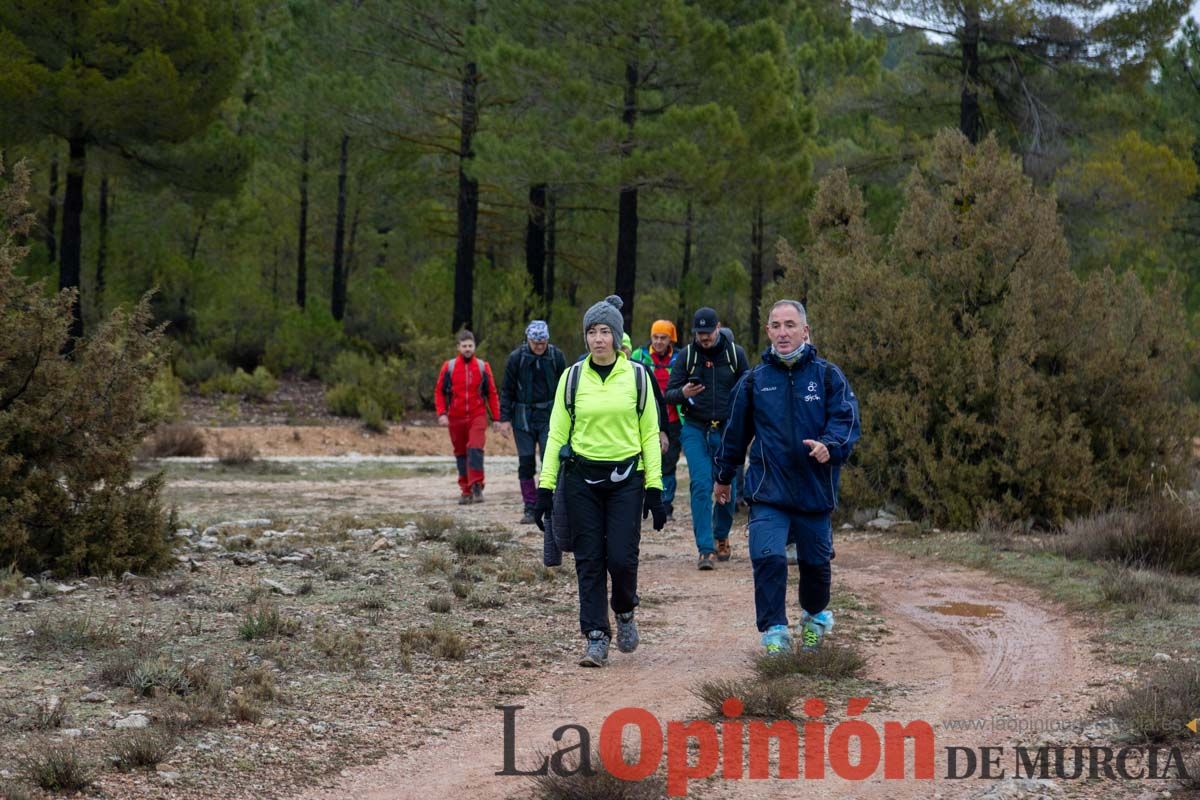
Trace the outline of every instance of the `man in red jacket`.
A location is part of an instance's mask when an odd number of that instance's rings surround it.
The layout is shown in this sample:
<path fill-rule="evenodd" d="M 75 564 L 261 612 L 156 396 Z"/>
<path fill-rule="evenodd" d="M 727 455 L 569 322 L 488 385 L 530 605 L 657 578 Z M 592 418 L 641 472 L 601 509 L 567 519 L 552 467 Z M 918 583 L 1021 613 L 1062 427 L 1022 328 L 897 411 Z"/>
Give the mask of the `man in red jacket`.
<path fill-rule="evenodd" d="M 500 417 L 497 388 L 489 364 L 475 356 L 475 338 L 469 330 L 461 330 L 457 337 L 458 356 L 444 363 L 439 374 L 435 399 L 439 425 L 448 427 L 458 471 L 460 492 L 459 505 L 483 502 L 484 474 L 484 452 L 488 415 L 492 420 L 494 426 L 498 426 Z"/>

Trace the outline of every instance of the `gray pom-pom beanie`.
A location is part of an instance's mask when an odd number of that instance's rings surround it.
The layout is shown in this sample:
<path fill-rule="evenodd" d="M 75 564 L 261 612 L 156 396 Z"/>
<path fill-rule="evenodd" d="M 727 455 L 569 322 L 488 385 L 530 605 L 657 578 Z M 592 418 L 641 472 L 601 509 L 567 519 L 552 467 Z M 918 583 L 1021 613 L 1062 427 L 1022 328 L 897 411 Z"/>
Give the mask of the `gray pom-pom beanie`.
<path fill-rule="evenodd" d="M 583 317 L 583 331 L 586 342 L 586 331 L 595 324 L 605 324 L 613 331 L 614 339 L 614 348 L 619 349 L 623 334 L 623 318 L 620 310 L 623 305 L 622 299 L 616 295 L 611 295 L 589 307 Z"/>

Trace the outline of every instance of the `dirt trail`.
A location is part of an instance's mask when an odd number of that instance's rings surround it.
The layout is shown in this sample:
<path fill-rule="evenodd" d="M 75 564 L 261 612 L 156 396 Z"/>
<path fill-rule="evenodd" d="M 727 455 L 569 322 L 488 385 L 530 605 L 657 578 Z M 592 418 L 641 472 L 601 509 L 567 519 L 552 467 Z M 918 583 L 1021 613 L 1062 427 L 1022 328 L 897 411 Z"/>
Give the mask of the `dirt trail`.
<path fill-rule="evenodd" d="M 1011 775 L 1013 744 L 1037 742 L 1035 735 L 1019 735 L 1006 727 L 1033 720 L 1087 720 L 1094 695 L 1111 670 L 1092 659 L 1087 630 L 1075 619 L 1050 607 L 1032 591 L 1005 583 L 981 572 L 899 556 L 860 536 L 836 537 L 835 585 L 873 602 L 886 621 L 887 636 L 876 646 L 865 645 L 871 676 L 898 688 L 886 697 L 887 709 L 869 709 L 863 717 L 881 729 L 883 720 L 930 721 L 937 734 L 937 775 L 945 775 L 944 746 L 1006 745 Z M 751 567 L 744 550 L 745 533 L 734 529 L 735 559 L 710 573 L 696 572 L 689 524 L 677 520 L 674 535 L 644 545 L 640 576 L 642 645 L 634 655 L 613 652 L 608 668 L 584 671 L 571 662 L 550 666 L 541 685 L 528 696 L 482 699 L 525 706 L 517 716 L 517 766 L 528 769 L 538 751 L 553 751 L 552 731 L 563 724 L 580 723 L 588 728 L 596 745 L 604 717 L 622 706 L 642 706 L 662 720 L 687 720 L 703 713 L 691 690 L 700 680 L 746 676 L 756 644 Z M 330 800 L 349 797 L 376 800 L 512 797 L 528 791 L 526 779 L 494 775 L 502 766 L 502 720 L 499 710 L 461 721 L 459 731 L 416 750 L 398 754 L 327 787 L 303 794 L 304 800 Z M 874 781 L 851 783 L 832 778 L 822 781 L 710 781 L 693 784 L 705 798 L 812 797 L 877 798 L 977 797 L 992 781 Z M 518 507 L 517 494 L 506 486 L 514 480 L 494 477 L 486 505 L 472 508 L 469 516 L 508 519 Z M 944 722 L 992 719 L 983 730 L 948 730 Z M 563 619 L 563 636 L 576 636 L 571 620 Z M 434 481 L 424 477 L 414 482 L 433 489 Z"/>

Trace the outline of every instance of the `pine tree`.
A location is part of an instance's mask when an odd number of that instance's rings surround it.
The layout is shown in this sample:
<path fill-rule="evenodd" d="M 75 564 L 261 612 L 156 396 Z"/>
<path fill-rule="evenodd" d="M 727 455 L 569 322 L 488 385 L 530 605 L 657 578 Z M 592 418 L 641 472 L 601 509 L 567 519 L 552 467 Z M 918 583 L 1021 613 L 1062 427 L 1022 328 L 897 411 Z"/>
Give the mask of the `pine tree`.
<path fill-rule="evenodd" d="M 68 153 L 60 251 L 60 288 L 79 289 L 81 275 L 82 223 L 88 150 L 95 147 L 135 159 L 142 146 L 184 142 L 210 126 L 219 103 L 227 96 L 237 77 L 246 40 L 249 17 L 241 0 L 166 0 L 158 4 L 135 0 L 0 0 L 0 103 L 15 120 L 10 133 L 61 138 L 67 142 Z M 84 333 L 78 296 L 72 308 L 72 340 Z M 52 28 L 44 23 L 48 18 L 57 22 Z"/>

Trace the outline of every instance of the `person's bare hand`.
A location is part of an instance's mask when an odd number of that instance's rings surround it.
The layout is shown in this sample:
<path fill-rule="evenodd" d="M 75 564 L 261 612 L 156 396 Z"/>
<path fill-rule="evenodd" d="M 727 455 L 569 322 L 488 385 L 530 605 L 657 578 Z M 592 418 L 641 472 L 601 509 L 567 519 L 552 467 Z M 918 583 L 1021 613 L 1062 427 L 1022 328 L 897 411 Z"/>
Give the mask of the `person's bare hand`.
<path fill-rule="evenodd" d="M 448 416 L 444 414 L 437 417 L 437 421 L 439 425 L 443 427 L 447 427 L 449 423 Z"/>
<path fill-rule="evenodd" d="M 499 421 L 495 423 L 496 431 L 507 438 L 511 435 L 512 429 L 511 422 Z"/>
<path fill-rule="evenodd" d="M 682 392 L 685 397 L 690 398 L 697 396 L 704 391 L 706 387 L 702 384 L 698 383 L 685 383 L 682 388 Z"/>
<path fill-rule="evenodd" d="M 720 505 L 724 505 L 730 502 L 731 498 L 731 485 L 725 484 L 715 483 L 713 493 L 714 501 Z"/>
<path fill-rule="evenodd" d="M 660 431 L 659 435 L 660 445 L 660 449 L 662 453 L 666 453 L 669 447 L 669 440 L 668 435 L 664 432 Z"/>
<path fill-rule="evenodd" d="M 816 440 L 806 439 L 802 443 L 810 447 L 810 451 L 809 456 L 815 459 L 820 463 L 825 463 L 829 461 L 830 455 L 826 445 Z"/>

